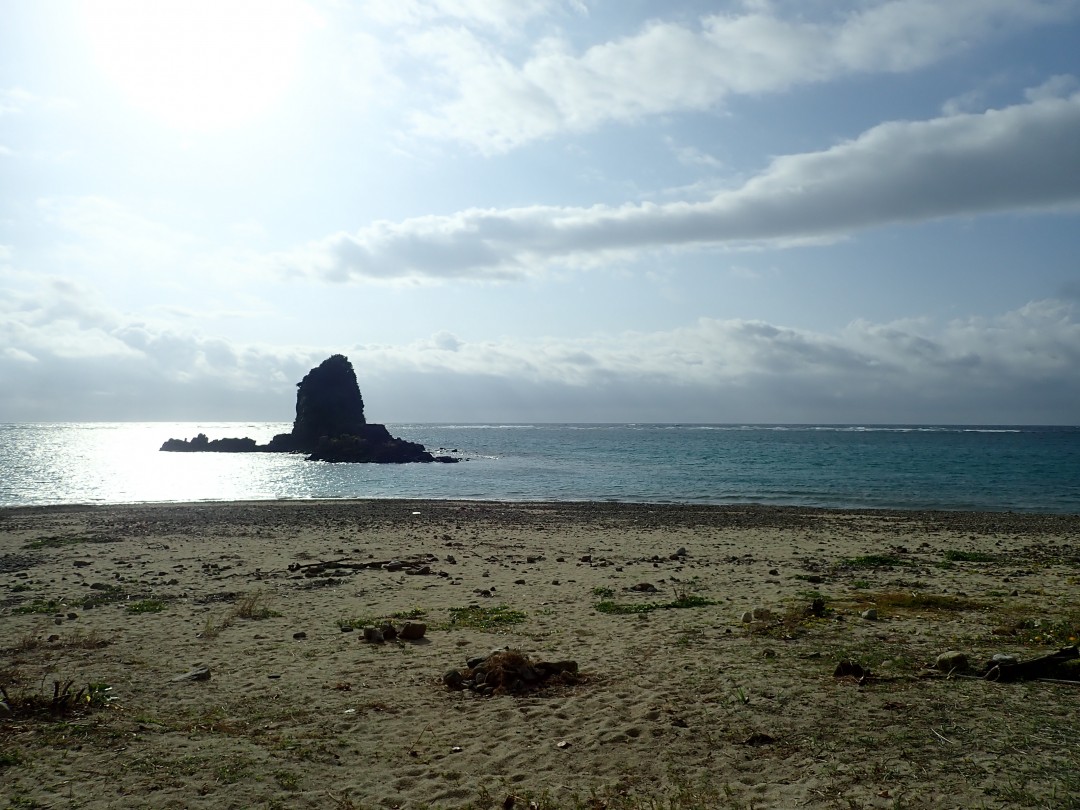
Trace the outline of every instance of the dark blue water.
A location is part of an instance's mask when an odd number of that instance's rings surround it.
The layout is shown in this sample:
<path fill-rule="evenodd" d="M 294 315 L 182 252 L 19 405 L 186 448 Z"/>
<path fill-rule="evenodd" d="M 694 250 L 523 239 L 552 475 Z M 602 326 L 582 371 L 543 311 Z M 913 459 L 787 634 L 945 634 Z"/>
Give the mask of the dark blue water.
<path fill-rule="evenodd" d="M 290 426 L 278 423 L 70 423 L 0 426 L 0 505 L 375 497 L 771 504 L 840 507 L 1014 511 L 1080 514 L 1080 428 L 997 426 L 513 425 L 391 424 L 392 433 L 468 459 L 457 465 L 338 465 L 304 462 L 300 457 L 271 454 L 175 454 L 156 451 L 164 439 L 206 433 L 212 438 L 247 435 L 262 441 Z"/>

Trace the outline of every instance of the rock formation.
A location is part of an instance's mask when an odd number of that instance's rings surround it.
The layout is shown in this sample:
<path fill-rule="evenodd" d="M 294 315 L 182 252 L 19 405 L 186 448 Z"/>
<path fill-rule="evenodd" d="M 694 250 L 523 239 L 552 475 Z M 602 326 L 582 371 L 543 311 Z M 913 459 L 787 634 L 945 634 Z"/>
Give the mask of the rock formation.
<path fill-rule="evenodd" d="M 296 415 L 291 433 L 276 435 L 267 445 L 259 445 L 251 438 L 234 438 L 210 440 L 202 433 L 190 440 L 169 439 L 160 447 L 162 451 L 185 452 L 287 452 L 308 454 L 308 460 L 368 463 L 453 462 L 458 460 L 448 456 L 434 457 L 420 444 L 393 437 L 384 425 L 366 423 L 363 401 L 352 365 L 344 355 L 333 355 L 309 372 L 298 385 Z"/>

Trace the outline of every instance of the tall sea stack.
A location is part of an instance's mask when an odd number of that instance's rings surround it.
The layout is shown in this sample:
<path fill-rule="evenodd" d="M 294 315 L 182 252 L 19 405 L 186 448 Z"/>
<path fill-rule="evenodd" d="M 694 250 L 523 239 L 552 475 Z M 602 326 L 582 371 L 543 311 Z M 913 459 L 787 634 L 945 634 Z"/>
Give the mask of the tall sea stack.
<path fill-rule="evenodd" d="M 308 454 L 308 460 L 366 463 L 457 462 L 456 458 L 445 456 L 434 457 L 420 444 L 393 437 L 383 424 L 370 424 L 365 421 L 364 405 L 352 364 L 344 355 L 333 355 L 309 372 L 298 385 L 295 419 L 290 433 L 276 435 L 267 445 L 258 445 L 251 439 L 230 438 L 211 440 L 201 433 L 192 440 L 168 439 L 160 449 L 164 451 L 187 452 L 284 452 Z"/>
<path fill-rule="evenodd" d="M 365 424 L 364 405 L 352 364 L 344 355 L 336 354 L 323 361 L 319 366 L 311 370 L 298 385 L 296 404 L 296 416 L 291 434 L 297 442 L 303 445 L 314 445 L 323 436 L 333 437 L 360 434 Z"/>

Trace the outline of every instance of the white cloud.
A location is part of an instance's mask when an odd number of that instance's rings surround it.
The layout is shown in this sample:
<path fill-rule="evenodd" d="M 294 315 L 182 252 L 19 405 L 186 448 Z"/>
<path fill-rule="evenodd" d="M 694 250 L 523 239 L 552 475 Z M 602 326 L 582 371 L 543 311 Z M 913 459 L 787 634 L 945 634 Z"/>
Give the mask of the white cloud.
<path fill-rule="evenodd" d="M 950 116 L 922 122 L 890 122 L 873 128 L 852 140 L 822 151 L 780 157 L 738 189 L 722 191 L 705 202 L 646 203 L 582 208 L 539 206 L 511 209 L 470 209 L 447 216 L 427 216 L 396 222 L 378 221 L 354 233 L 340 233 L 288 255 L 275 256 L 274 263 L 289 270 L 311 273 L 329 281 L 462 278 L 497 281 L 537 273 L 554 264 L 583 267 L 631 258 L 643 251 L 714 246 L 777 245 L 831 241 L 870 227 L 999 212 L 1068 209 L 1080 202 L 1080 174 L 1062 168 L 1080 165 L 1080 94 L 1067 99 L 1054 98 L 977 114 Z"/>
<path fill-rule="evenodd" d="M 1025 97 L 1030 101 L 1037 101 L 1056 98 L 1064 98 L 1076 92 L 1080 87 L 1080 81 L 1075 76 L 1068 74 L 1059 74 L 1051 77 L 1040 85 L 1025 90 Z"/>
<path fill-rule="evenodd" d="M 584 3 L 579 0 L 366 0 L 364 7 L 365 16 L 384 24 L 418 26 L 450 20 L 492 30 L 504 35 L 514 33 L 531 20 L 564 8 L 569 8 L 581 13 L 585 13 Z"/>
<path fill-rule="evenodd" d="M 648 418 L 681 421 L 1068 421 L 1080 396 L 1080 326 L 1074 306 L 1061 301 L 1038 301 L 999 316 L 963 318 L 939 326 L 925 320 L 877 324 L 861 320 L 836 333 L 814 332 L 761 321 L 704 319 L 669 331 L 628 332 L 577 339 L 466 341 L 445 332 L 410 344 L 313 347 L 246 345 L 137 321 L 96 302 L 92 290 L 53 282 L 0 303 L 0 377 L 0 421 L 97 418 L 290 419 L 295 382 L 329 353 L 345 352 L 355 364 L 373 419 L 404 420 L 547 418 L 551 420 Z M 524 410 L 513 411 L 506 391 L 527 395 Z"/>
<path fill-rule="evenodd" d="M 415 131 L 429 137 L 464 141 L 485 152 L 500 152 L 565 131 L 587 131 L 609 121 L 628 122 L 656 114 L 713 108 L 730 95 L 781 92 L 797 85 L 824 81 L 851 74 L 913 71 L 1004 31 L 1064 20 L 1080 11 L 1077 0 L 882 0 L 859 4 L 836 20 L 815 21 L 798 14 L 786 20 L 767 7 L 756 6 L 741 14 L 717 14 L 701 18 L 697 27 L 657 20 L 633 36 L 596 45 L 577 55 L 563 41 L 543 40 L 520 68 L 476 35 L 460 29 L 436 29 L 414 40 L 414 54 L 434 60 L 444 78 L 453 82 L 454 97 L 434 109 L 414 115 Z"/>

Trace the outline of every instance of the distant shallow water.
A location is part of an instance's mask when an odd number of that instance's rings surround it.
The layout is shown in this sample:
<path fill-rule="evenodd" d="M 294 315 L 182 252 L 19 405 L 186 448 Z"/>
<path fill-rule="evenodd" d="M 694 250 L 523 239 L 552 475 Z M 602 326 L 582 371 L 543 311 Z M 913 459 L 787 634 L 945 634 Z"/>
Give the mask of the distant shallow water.
<path fill-rule="evenodd" d="M 291 427 L 286 423 L 65 423 L 0 425 L 0 506 L 331 498 L 406 498 L 704 503 L 749 503 L 855 508 L 935 509 L 1080 513 L 1080 428 L 1007 426 L 566 424 L 389 424 L 392 434 L 468 460 L 460 464 L 357 465 L 305 462 L 302 457 L 277 454 L 162 453 L 158 449 L 165 438 L 189 438 L 201 432 L 212 438 L 250 436 L 261 443 Z"/>

